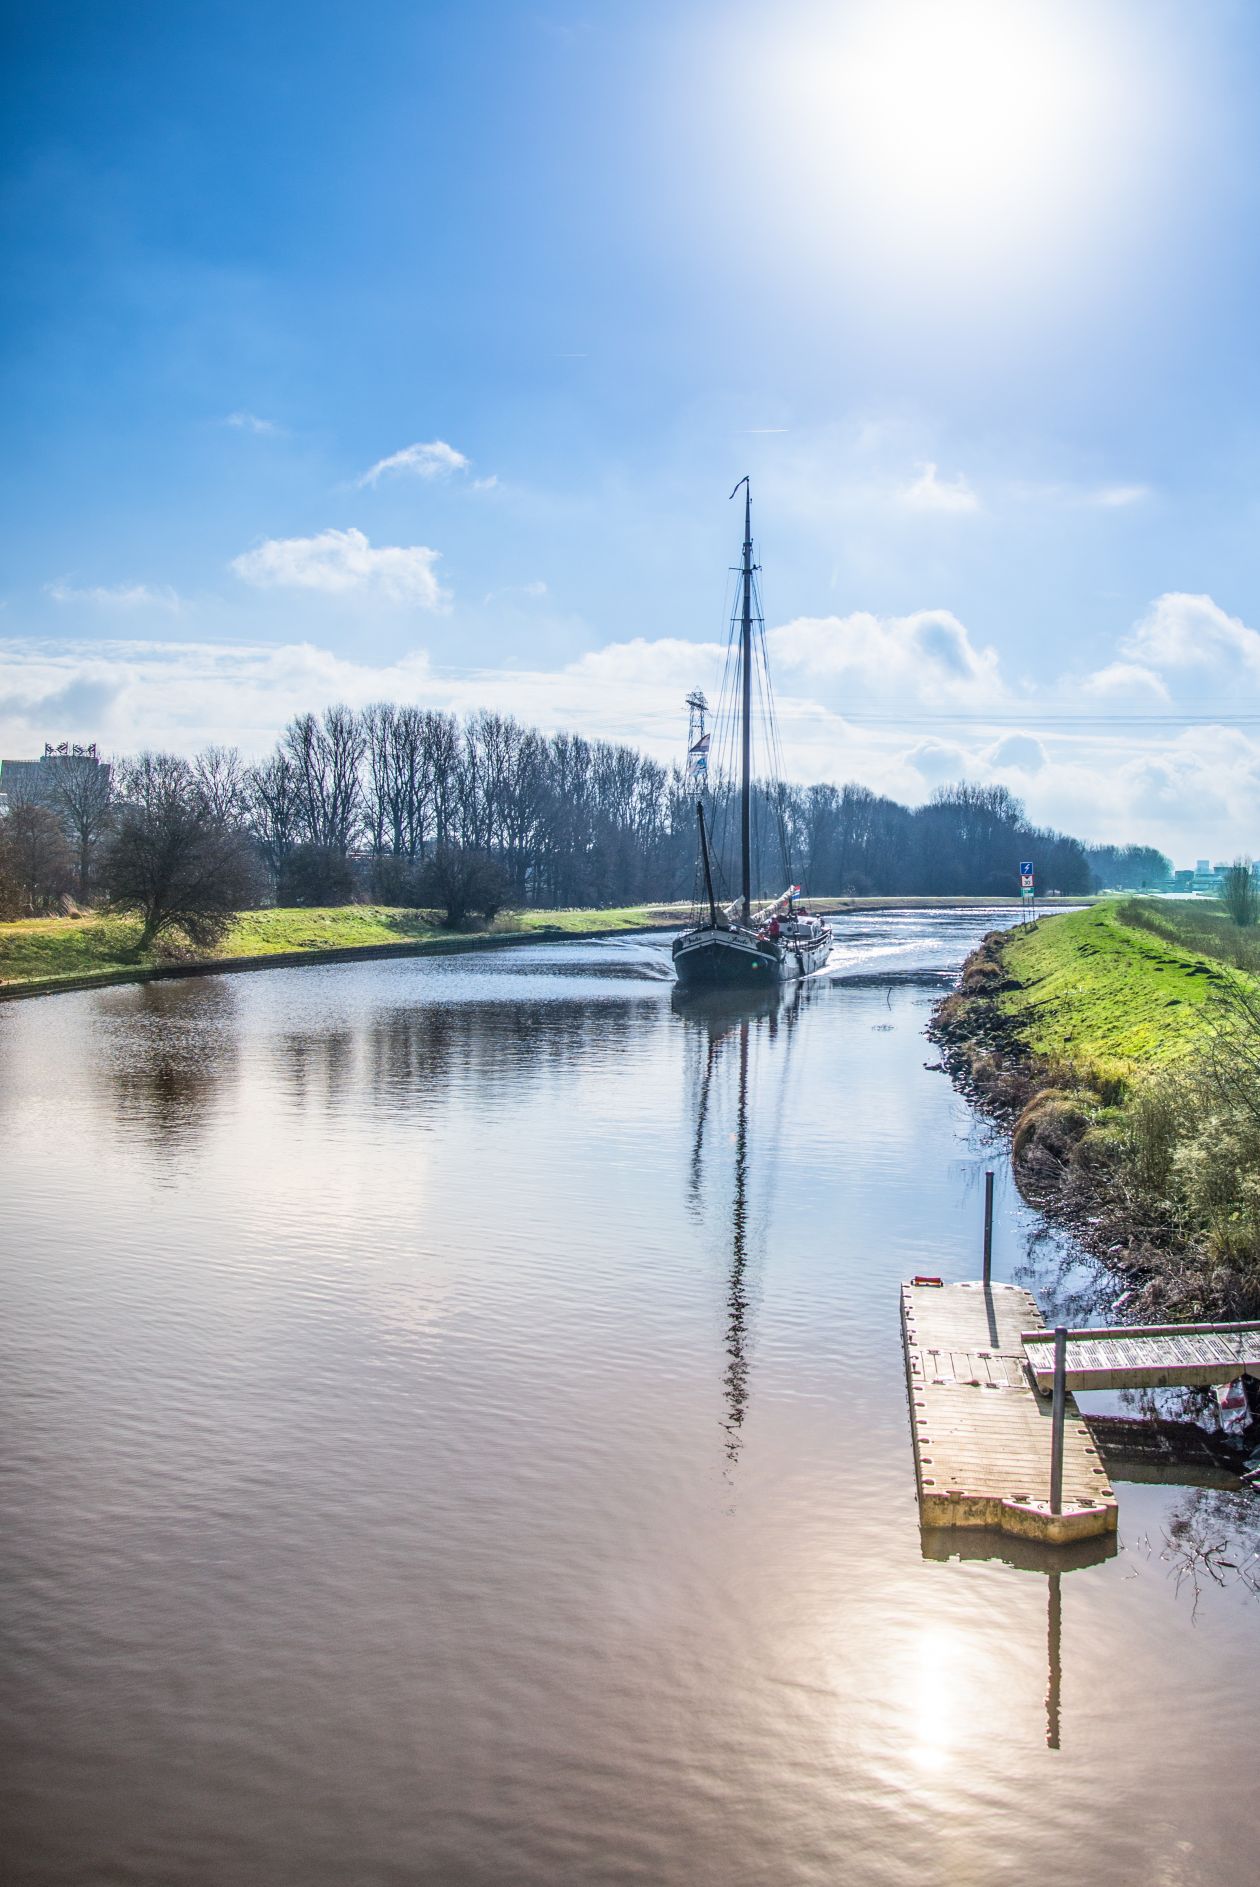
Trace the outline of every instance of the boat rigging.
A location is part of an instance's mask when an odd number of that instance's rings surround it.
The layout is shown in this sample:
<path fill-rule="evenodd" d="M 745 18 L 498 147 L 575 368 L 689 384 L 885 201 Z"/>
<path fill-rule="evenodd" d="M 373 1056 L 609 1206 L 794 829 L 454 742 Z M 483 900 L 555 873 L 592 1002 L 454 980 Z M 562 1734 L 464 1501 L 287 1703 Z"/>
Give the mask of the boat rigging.
<path fill-rule="evenodd" d="M 738 634 L 740 837 L 740 897 L 725 906 L 718 903 L 711 835 L 702 798 L 696 799 L 699 855 L 706 906 L 673 943 L 673 961 L 679 984 L 686 989 L 757 987 L 807 974 L 825 964 L 833 940 L 829 926 L 799 909 L 800 886 L 794 884 L 754 914 L 752 900 L 752 697 L 754 653 L 754 621 L 763 630 L 754 577 L 750 483 L 745 476 L 731 494 L 732 500 L 742 487 L 746 500 L 739 588 L 731 625 L 732 643 Z M 767 680 L 766 709 L 773 733 L 772 708 Z M 697 776 L 689 734 L 689 760 L 694 780 Z M 707 771 L 708 735 L 702 755 Z"/>

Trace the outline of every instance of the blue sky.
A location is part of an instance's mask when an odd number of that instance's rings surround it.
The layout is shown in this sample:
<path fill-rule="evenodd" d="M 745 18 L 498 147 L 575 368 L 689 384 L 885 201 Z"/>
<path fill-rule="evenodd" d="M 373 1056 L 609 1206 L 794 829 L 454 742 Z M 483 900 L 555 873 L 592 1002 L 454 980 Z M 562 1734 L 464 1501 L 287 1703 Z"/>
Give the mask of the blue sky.
<path fill-rule="evenodd" d="M 390 694 L 463 710 L 482 703 L 679 754 L 687 689 L 713 684 L 739 521 L 726 493 L 749 472 L 788 760 L 798 777 L 861 780 L 913 800 L 950 777 L 1002 778 L 1042 817 L 1095 838 L 1154 840 L 1182 857 L 1260 852 L 1258 269 L 1260 10 L 1247 4 L 1034 0 L 834 0 L 829 6 L 398 4 L 12 4 L 5 18 L 4 568 L 0 575 L 0 749 L 31 753 L 47 738 L 100 738 L 111 750 L 232 739 L 254 755 L 299 708 Z"/>

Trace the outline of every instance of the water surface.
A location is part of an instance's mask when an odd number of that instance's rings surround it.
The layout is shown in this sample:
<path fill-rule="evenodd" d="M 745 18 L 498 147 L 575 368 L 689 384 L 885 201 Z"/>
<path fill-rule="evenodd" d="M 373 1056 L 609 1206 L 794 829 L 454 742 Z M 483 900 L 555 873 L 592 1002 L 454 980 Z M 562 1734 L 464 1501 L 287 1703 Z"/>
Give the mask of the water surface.
<path fill-rule="evenodd" d="M 676 1013 L 665 941 L 636 939 L 133 986 L 0 1007 L 4 1190 L 3 1479 L 5 1853 L 11 1882 L 166 1887 L 399 1887 L 403 1884 L 1014 1883 L 1060 1859 L 1075 1882 L 1242 1880 L 1254 1858 L 1249 1799 L 1259 1616 L 1246 1576 L 1248 1497 L 1121 1484 L 1121 1550 L 1054 1580 L 996 1558 L 925 1558 L 917 1523 L 896 1288 L 913 1271 L 975 1276 L 985 1142 L 921 1034 L 932 1001 L 989 917 L 926 912 L 840 919 L 836 966 L 772 1010 L 740 1017 Z M 1035 1249 L 999 1159 L 998 1273 L 1057 1289 L 1062 1253 Z M 1220 1538 L 1234 1561 L 1214 1579 L 1195 1549 Z"/>

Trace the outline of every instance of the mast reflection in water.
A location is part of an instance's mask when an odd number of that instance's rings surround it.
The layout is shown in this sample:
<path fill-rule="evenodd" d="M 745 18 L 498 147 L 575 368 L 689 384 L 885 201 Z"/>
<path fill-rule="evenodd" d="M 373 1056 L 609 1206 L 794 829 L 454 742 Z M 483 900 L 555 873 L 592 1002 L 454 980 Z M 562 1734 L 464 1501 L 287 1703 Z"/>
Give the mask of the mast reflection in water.
<path fill-rule="evenodd" d="M 730 1148 L 732 1159 L 713 1161 L 721 1188 L 714 1201 L 714 1225 L 724 1224 L 730 1242 L 726 1286 L 725 1369 L 723 1375 L 726 1456 L 732 1465 L 738 1460 L 749 1393 L 749 1255 L 765 1251 L 769 1242 L 769 1214 L 767 1209 L 787 1089 L 791 1034 L 803 1001 L 803 986 L 797 982 L 785 998 L 778 988 L 740 999 L 727 994 L 696 996 L 674 991 L 672 1007 L 687 1022 L 700 1056 L 689 1055 L 689 1079 L 694 1091 L 695 1124 L 688 1181 L 688 1204 L 693 1214 L 703 1220 L 706 1139 L 714 1113 L 720 1121 L 733 1112 L 733 1125 L 722 1145 Z M 776 1104 L 759 1121 L 770 1128 L 763 1151 L 763 1171 L 768 1177 L 755 1232 L 750 1222 L 750 1043 L 754 1034 L 774 1045 L 782 1035 L 782 1054 L 773 1073 Z"/>

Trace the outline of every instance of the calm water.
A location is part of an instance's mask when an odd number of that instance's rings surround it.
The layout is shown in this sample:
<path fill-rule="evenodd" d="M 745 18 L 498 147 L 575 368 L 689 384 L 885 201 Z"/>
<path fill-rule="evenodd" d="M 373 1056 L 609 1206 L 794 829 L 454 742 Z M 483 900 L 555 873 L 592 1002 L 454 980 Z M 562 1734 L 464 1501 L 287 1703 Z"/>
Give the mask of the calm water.
<path fill-rule="evenodd" d="M 917 1522 L 898 1323 L 897 1283 L 914 1270 L 975 1275 L 985 1144 L 921 1034 L 941 978 L 990 920 L 931 913 L 841 921 L 837 967 L 770 1015 L 698 1019 L 673 1012 L 666 944 L 642 939 L 125 988 L 0 1008 L 3 1240 L 4 1879 L 15 1883 L 143 1883 L 145 1887 L 403 1887 L 403 1883 L 978 1884 L 1023 1880 L 1060 1863 L 1081 1884 L 1240 1882 L 1254 1870 L 1253 1742 L 1260 1612 L 1243 1573 L 1250 1498 L 1121 1484 L 1121 1550 L 1057 1579 L 997 1560 L 925 1558 Z M 1030 1215 L 1000 1190 L 997 1270 L 1054 1284 L 1056 1253 L 1029 1256 Z M 1221 1581 L 1185 1570 L 1195 1540 L 1230 1542 Z"/>

